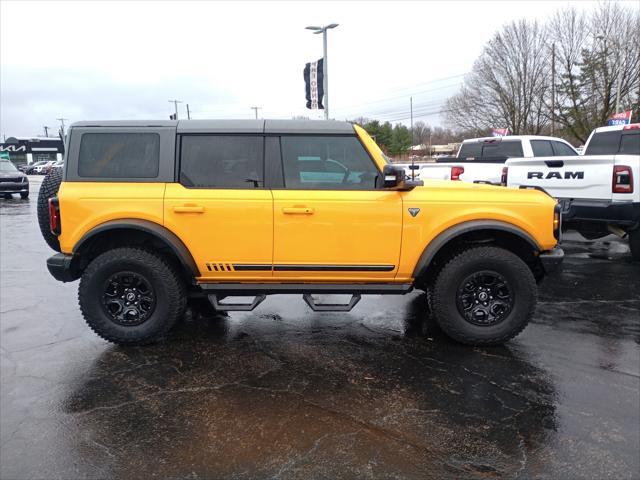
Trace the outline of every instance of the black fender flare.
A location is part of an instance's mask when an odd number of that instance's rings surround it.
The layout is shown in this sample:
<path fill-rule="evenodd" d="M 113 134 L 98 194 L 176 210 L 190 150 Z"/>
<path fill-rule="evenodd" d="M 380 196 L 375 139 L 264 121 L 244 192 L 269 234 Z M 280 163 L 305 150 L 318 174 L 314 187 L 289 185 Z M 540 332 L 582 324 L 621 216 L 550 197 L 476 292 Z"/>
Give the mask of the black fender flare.
<path fill-rule="evenodd" d="M 200 276 L 200 272 L 194 259 L 188 249 L 179 237 L 165 227 L 151 221 L 139 219 L 119 219 L 105 222 L 86 232 L 73 248 L 73 255 L 77 254 L 94 238 L 98 235 L 108 231 L 117 230 L 135 230 L 147 233 L 157 238 L 169 247 L 179 260 L 185 271 L 196 277 Z"/>
<path fill-rule="evenodd" d="M 433 259 L 440 249 L 450 241 L 461 235 L 472 231 L 489 230 L 497 230 L 507 232 L 515 235 L 526 241 L 531 246 L 533 251 L 538 252 L 542 250 L 540 246 L 532 236 L 520 228 L 512 224 L 506 222 L 494 220 L 474 220 L 461 223 L 448 228 L 439 234 L 426 246 L 413 271 L 413 277 L 417 278 L 426 270 Z"/>

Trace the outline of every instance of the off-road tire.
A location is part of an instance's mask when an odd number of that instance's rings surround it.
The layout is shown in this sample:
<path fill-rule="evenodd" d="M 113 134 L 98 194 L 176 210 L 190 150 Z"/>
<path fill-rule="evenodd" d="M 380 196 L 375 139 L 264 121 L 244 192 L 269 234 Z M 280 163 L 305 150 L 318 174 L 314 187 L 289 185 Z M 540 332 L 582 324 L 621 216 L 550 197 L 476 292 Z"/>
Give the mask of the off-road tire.
<path fill-rule="evenodd" d="M 501 344 L 517 336 L 527 325 L 534 313 L 537 297 L 537 286 L 532 272 L 523 260 L 509 251 L 498 247 L 483 246 L 468 249 L 453 256 L 440 271 L 433 285 L 431 301 L 431 308 L 436 321 L 448 336 L 461 343 L 477 346 L 488 346 Z M 487 271 L 496 272 L 505 278 L 513 295 L 512 309 L 501 322 L 494 325 L 476 325 L 466 320 L 459 310 L 457 304 L 458 289 L 466 278 L 474 272 Z"/>
<path fill-rule="evenodd" d="M 95 258 L 88 266 L 81 277 L 78 296 L 81 311 L 89 327 L 102 338 L 114 343 L 124 345 L 143 345 L 159 341 L 184 314 L 186 303 L 186 290 L 184 282 L 173 266 L 156 253 L 140 248 L 117 248 L 106 252 Z M 119 272 L 132 272 L 145 278 L 153 288 L 156 300 L 155 306 L 148 319 L 138 325 L 124 326 L 112 320 L 103 307 L 102 299 L 106 284 L 111 276 Z"/>
<path fill-rule="evenodd" d="M 632 257 L 635 261 L 640 261 L 640 227 L 630 232 L 629 237 L 629 244 Z"/>
<path fill-rule="evenodd" d="M 62 179 L 63 172 L 62 168 L 57 167 L 52 169 L 44 178 L 39 191 L 37 203 L 37 217 L 41 233 L 46 243 L 54 250 L 58 252 L 61 251 L 58 237 L 51 232 L 50 228 L 48 200 L 56 195 L 59 189 Z"/>

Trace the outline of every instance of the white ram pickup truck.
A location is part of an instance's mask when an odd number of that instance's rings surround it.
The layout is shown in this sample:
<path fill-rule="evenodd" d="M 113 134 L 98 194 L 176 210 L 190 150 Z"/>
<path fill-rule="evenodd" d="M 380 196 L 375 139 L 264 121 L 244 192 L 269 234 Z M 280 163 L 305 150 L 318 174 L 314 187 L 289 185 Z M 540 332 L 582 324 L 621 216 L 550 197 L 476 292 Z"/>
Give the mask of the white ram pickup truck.
<path fill-rule="evenodd" d="M 640 123 L 596 128 L 591 134 L 585 146 L 584 155 L 576 156 L 521 158 L 512 158 L 506 161 L 505 184 L 510 187 L 523 188 L 542 188 L 549 194 L 558 199 L 562 206 L 563 230 L 576 230 L 587 239 L 599 238 L 612 233 L 622 237 L 628 236 L 633 257 L 640 261 Z"/>
<path fill-rule="evenodd" d="M 504 137 L 487 137 L 464 140 L 456 157 L 444 157 L 433 163 L 415 164 L 415 178 L 422 180 L 457 180 L 475 183 L 501 184 L 503 167 L 506 160 L 512 157 L 531 157 L 560 155 L 565 156 L 578 155 L 577 151 L 567 142 L 559 138 L 539 136 L 508 136 Z M 411 165 L 403 165 L 408 176 L 411 176 Z"/>

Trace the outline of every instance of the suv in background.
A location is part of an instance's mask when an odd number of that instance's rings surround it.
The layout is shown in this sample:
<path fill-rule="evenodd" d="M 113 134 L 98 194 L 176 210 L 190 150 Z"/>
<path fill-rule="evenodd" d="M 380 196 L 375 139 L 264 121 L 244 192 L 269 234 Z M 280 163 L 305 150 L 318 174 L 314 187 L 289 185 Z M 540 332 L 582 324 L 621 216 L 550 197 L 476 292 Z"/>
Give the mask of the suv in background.
<path fill-rule="evenodd" d="M 428 291 L 432 313 L 448 336 L 473 346 L 504 343 L 524 329 L 535 309 L 537 283 L 562 260 L 562 251 L 556 247 L 561 223 L 556 202 L 544 193 L 446 181 L 425 187 L 406 179 L 403 169 L 388 164 L 378 146 L 362 128 L 343 121 L 225 120 L 189 120 L 136 122 L 82 122 L 71 125 L 64 167 L 55 169 L 43 182 L 38 203 L 41 228 L 49 244 L 60 252 L 46 262 L 51 274 L 60 281 L 80 280 L 79 304 L 87 323 L 101 337 L 120 344 L 144 344 L 161 338 L 183 314 L 187 298 L 206 298 L 216 310 L 252 310 L 270 294 L 299 293 L 313 311 L 350 311 L 364 294 L 404 294 L 417 287 Z M 320 304 L 315 294 L 350 294 L 350 301 L 343 304 Z M 254 297 L 248 304 L 228 299 L 233 297 Z"/>
<path fill-rule="evenodd" d="M 5 199 L 11 198 L 13 194 L 19 194 L 23 200 L 29 197 L 29 183 L 27 175 L 20 171 L 18 169 L 10 160 L 0 159 L 0 195 L 3 195 Z"/>

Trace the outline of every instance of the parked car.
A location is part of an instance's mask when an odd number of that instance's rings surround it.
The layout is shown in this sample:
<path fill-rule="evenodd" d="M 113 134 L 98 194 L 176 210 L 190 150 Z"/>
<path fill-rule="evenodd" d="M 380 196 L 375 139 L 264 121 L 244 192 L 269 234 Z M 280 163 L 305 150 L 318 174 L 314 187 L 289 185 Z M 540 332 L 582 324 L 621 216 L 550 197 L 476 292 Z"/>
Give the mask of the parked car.
<path fill-rule="evenodd" d="M 0 162 L 0 195 L 2 195 L 6 198 L 11 198 L 13 194 L 19 194 L 23 200 L 29 197 L 29 183 L 27 175 L 19 171 L 17 167 L 9 160 L 2 159 Z"/>
<path fill-rule="evenodd" d="M 37 162 L 38 164 L 34 166 L 34 173 L 39 174 L 46 175 L 50 170 L 54 163 L 57 163 L 54 161 L 45 161 L 43 162 Z"/>
<path fill-rule="evenodd" d="M 464 140 L 458 152 L 456 157 L 443 157 L 436 159 L 436 163 L 423 163 L 415 170 L 416 178 L 423 180 L 457 180 L 475 183 L 487 183 L 499 185 L 501 181 L 502 168 L 506 160 L 511 157 L 532 157 L 562 155 L 578 155 L 575 149 L 567 142 L 560 138 L 540 136 L 507 136 L 505 137 L 487 137 Z M 411 169 L 406 168 L 408 176 Z"/>
<path fill-rule="evenodd" d="M 633 257 L 640 260 L 640 124 L 599 127 L 592 132 L 585 146 L 584 155 L 578 156 L 546 157 L 529 159 L 515 158 L 507 160 L 504 178 L 506 185 L 513 187 L 533 187 L 542 188 L 561 202 L 563 213 L 563 228 L 576 230 L 587 239 L 599 238 L 612 233 L 623 237 L 628 236 Z"/>
<path fill-rule="evenodd" d="M 46 261 L 50 273 L 61 282 L 79 279 L 79 306 L 89 326 L 101 337 L 121 345 L 144 344 L 159 340 L 183 314 L 187 297 L 208 299 L 215 310 L 252 310 L 270 294 L 299 293 L 313 311 L 350 311 L 364 294 L 404 294 L 415 288 L 428 290 L 433 315 L 447 334 L 464 344 L 489 345 L 506 342 L 523 330 L 534 312 L 537 283 L 563 259 L 557 245 L 560 219 L 556 201 L 544 193 L 457 182 L 442 182 L 426 187 L 405 178 L 404 170 L 388 163 L 371 137 L 360 126 L 334 121 L 262 120 L 228 121 L 186 120 L 142 122 L 82 122 L 71 125 L 69 147 L 64 169 L 54 169 L 43 181 L 38 201 L 39 224 L 47 243 L 60 252 Z M 343 305 L 320 303 L 312 294 L 349 293 L 352 299 Z M 227 299 L 232 297 L 254 297 L 248 304 Z"/>
<path fill-rule="evenodd" d="M 38 166 L 43 165 L 48 162 L 44 161 L 39 161 L 31 164 L 27 164 L 23 172 L 30 175 L 35 173 L 35 168 Z"/>

